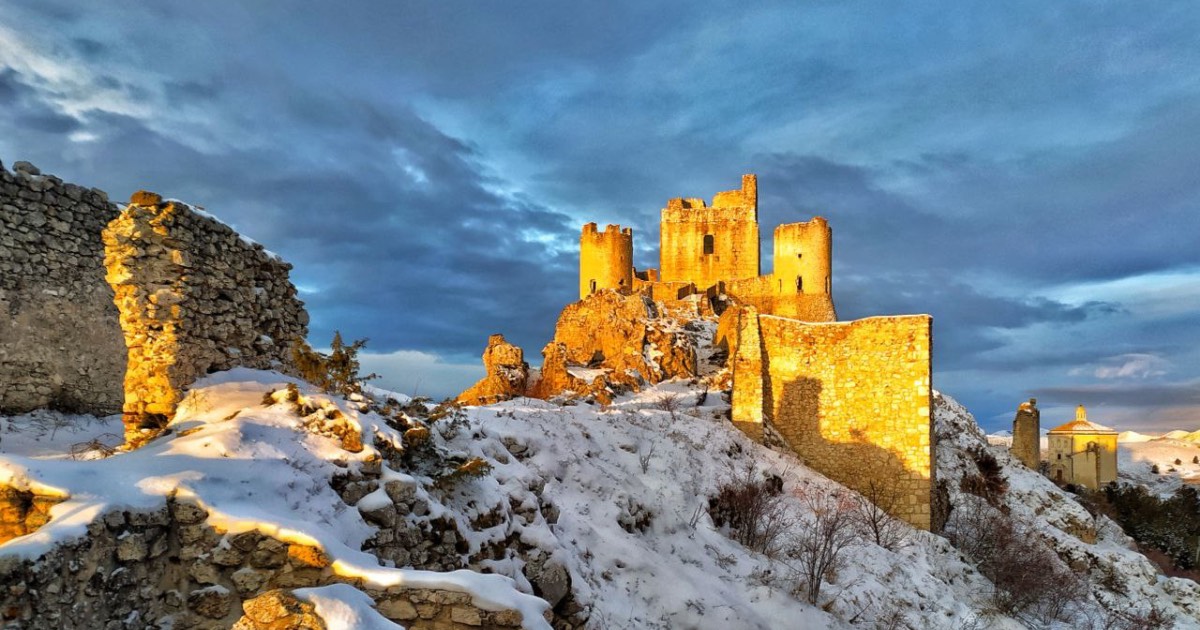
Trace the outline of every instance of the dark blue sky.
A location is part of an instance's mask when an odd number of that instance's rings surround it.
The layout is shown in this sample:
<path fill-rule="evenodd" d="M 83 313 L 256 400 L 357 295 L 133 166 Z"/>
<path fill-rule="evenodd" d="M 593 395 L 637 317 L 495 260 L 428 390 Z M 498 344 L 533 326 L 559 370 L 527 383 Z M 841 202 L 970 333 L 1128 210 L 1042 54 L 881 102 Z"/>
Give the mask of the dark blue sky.
<path fill-rule="evenodd" d="M 1039 396 L 1046 426 L 1069 420 L 1075 403 L 1088 404 L 1093 420 L 1121 428 L 1200 428 L 1200 42 L 1200 6 L 1190 2 L 1006 3 L 758 3 L 752 8 L 701 2 L 511 3 L 445 2 L 77 2 L 0 0 L 0 160 L 27 160 L 66 179 L 107 189 L 118 201 L 140 187 L 201 205 L 296 264 L 294 275 L 313 314 L 313 342 L 325 342 L 333 330 L 370 339 L 370 364 L 395 389 L 445 396 L 474 380 L 487 334 L 502 331 L 536 362 L 560 308 L 575 297 L 578 229 L 587 220 L 634 226 L 639 267 L 657 266 L 657 213 L 670 196 L 704 196 L 737 186 L 742 172 L 759 174 L 762 231 L 820 213 L 834 226 L 835 298 L 843 318 L 924 311 L 935 316 L 935 386 L 965 402 L 990 430 L 1005 427 L 1021 399 Z"/>

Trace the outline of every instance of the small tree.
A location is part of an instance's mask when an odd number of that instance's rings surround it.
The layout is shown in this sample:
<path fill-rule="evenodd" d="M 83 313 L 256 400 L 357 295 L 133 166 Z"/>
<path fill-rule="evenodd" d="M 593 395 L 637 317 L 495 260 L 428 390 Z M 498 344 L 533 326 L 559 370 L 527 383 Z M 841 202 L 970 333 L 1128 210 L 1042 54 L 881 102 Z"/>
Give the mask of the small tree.
<path fill-rule="evenodd" d="M 300 377 L 317 386 L 327 393 L 346 397 L 361 393 L 363 382 L 378 378 L 378 374 L 359 375 L 360 365 L 357 353 L 367 344 L 367 339 L 359 339 L 348 345 L 344 344 L 340 332 L 335 331 L 330 346 L 331 350 L 328 355 L 314 350 L 303 339 L 297 339 L 292 348 L 292 358 Z"/>
<path fill-rule="evenodd" d="M 910 529 L 907 525 L 891 515 L 900 504 L 902 495 L 895 479 L 889 480 L 873 480 L 862 490 L 860 495 L 855 497 L 853 519 L 855 525 L 862 536 L 891 551 L 895 551 L 906 544 Z"/>
<path fill-rule="evenodd" d="M 799 519 L 794 526 L 794 533 L 786 550 L 786 556 L 792 560 L 789 565 L 798 575 L 800 589 L 809 603 L 816 606 L 823 581 L 841 566 L 841 553 L 859 539 L 854 527 L 855 501 L 848 492 L 840 491 L 825 493 L 801 488 L 795 495 L 806 509 L 808 518 Z"/>

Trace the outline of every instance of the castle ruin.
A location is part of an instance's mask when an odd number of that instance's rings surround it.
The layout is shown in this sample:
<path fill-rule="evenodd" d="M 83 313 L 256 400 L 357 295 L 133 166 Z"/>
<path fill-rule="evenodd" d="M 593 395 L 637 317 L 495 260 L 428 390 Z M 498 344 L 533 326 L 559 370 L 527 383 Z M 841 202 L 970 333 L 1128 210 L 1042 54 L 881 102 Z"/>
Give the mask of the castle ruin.
<path fill-rule="evenodd" d="M 672 198 L 660 214 L 660 269 L 635 270 L 632 265 L 633 231 L 611 224 L 601 233 L 594 222 L 583 226 L 580 251 L 580 298 L 586 303 L 606 291 L 640 296 L 668 311 L 691 310 L 697 315 L 721 315 L 716 341 L 727 350 L 732 373 L 732 423 L 754 439 L 782 442 L 814 469 L 847 486 L 874 496 L 895 495 L 893 515 L 923 529 L 938 530 L 932 406 L 932 319 L 927 315 L 889 316 L 838 323 L 832 296 L 832 229 L 823 217 L 779 226 L 774 230 L 772 274 L 761 275 L 756 175 L 743 175 L 741 189 L 717 193 L 710 204 L 699 198 Z M 641 345 L 629 351 L 642 355 Z"/>

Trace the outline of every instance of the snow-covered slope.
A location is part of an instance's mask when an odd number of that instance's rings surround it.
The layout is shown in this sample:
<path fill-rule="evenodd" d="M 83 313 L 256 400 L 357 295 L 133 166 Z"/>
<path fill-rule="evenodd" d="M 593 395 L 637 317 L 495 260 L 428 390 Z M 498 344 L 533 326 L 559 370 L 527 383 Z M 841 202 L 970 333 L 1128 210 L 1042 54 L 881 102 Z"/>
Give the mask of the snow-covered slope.
<path fill-rule="evenodd" d="M 50 489 L 71 497 L 53 509 L 53 520 L 36 533 L 0 546 L 0 555 L 36 557 L 58 542 L 85 535 L 88 522 L 111 508 L 154 509 L 171 493 L 194 498 L 210 512 L 210 520 L 233 532 L 252 529 L 326 550 L 343 574 L 363 577 L 367 584 L 424 584 L 469 592 L 482 604 L 522 609 L 535 627 L 546 604 L 534 596 L 526 565 L 533 556 L 562 567 L 570 583 L 572 611 L 560 611 L 595 628 L 838 628 L 854 626 L 912 628 L 1020 628 L 1021 622 L 996 613 L 989 602 L 992 584 L 941 536 L 906 529 L 907 542 L 892 552 L 860 536 L 826 578 L 817 607 L 806 604 L 785 533 L 780 552 L 769 557 L 745 548 L 716 526 L 708 511 L 709 499 L 725 483 L 777 476 L 782 486 L 781 503 L 794 530 L 814 517 L 805 497 L 847 497 L 848 490 L 803 466 L 796 457 L 751 442 L 727 421 L 729 406 L 715 390 L 669 382 L 601 407 L 586 404 L 562 406 L 526 398 L 467 410 L 445 419 L 428 421 L 429 437 L 441 450 L 487 461 L 491 470 L 447 489 L 426 469 L 383 468 L 382 478 L 415 486 L 423 509 L 399 517 L 415 525 L 436 518 L 453 520 L 464 540 L 461 561 L 475 571 L 436 572 L 391 567 L 363 547 L 381 532 L 375 520 L 363 518 L 389 499 L 382 487 L 352 499 L 333 490 L 332 479 L 357 472 L 381 455 L 412 449 L 389 418 L 299 385 L 307 405 L 340 413 L 361 435 L 364 448 L 354 453 L 332 432 L 263 397 L 291 380 L 274 373 L 236 370 L 207 378 L 192 389 L 168 435 L 139 450 L 93 461 L 53 458 L 44 447 L 33 456 L 0 457 L 0 479 L 14 486 Z M 1009 483 L 1003 506 L 1089 579 L 1089 591 L 1065 629 L 1104 619 L 1104 610 L 1162 610 L 1180 628 L 1199 628 L 1200 590 L 1191 581 L 1161 578 L 1111 521 L 1095 519 L 1052 483 L 1010 459 L 1003 448 L 992 449 Z M 970 450 L 989 447 L 967 411 L 949 398 L 937 396 L 938 468 L 955 508 L 969 502 L 958 484 L 974 465 Z M 389 627 L 350 586 L 325 587 L 296 591 L 346 628 L 361 624 Z M 517 553 L 503 545 L 538 551 Z"/>
<path fill-rule="evenodd" d="M 967 505 L 974 499 L 959 488 L 963 476 L 977 472 L 978 468 L 971 455 L 973 450 L 984 449 L 997 460 L 1009 488 L 1000 499 L 1000 506 L 1027 530 L 1045 543 L 1076 572 L 1087 576 L 1089 590 L 1087 603 L 1078 612 L 1078 623 L 1102 624 L 1106 613 L 1127 611 L 1131 614 L 1148 614 L 1153 608 L 1170 618 L 1175 628 L 1200 628 L 1200 586 L 1191 580 L 1162 577 L 1151 562 L 1135 550 L 1133 542 L 1107 517 L 1093 518 L 1071 495 L 1040 474 L 1027 468 L 1010 455 L 1006 446 L 988 446 L 988 440 L 967 410 L 951 398 L 938 394 L 935 399 L 935 418 L 938 437 L 938 470 L 951 495 L 951 503 L 957 508 Z"/>

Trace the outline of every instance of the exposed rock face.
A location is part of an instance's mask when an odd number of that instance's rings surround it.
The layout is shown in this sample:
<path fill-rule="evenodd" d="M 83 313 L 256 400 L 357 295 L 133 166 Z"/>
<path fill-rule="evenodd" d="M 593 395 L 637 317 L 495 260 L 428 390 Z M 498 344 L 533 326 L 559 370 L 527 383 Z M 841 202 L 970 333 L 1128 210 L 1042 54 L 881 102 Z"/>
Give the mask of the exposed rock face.
<path fill-rule="evenodd" d="M 66 183 L 26 162 L 16 162 L 11 173 L 0 164 L 0 384 L 0 413 L 22 413 L 39 407 L 106 415 L 120 411 L 125 349 L 110 288 L 104 281 L 102 230 L 119 212 L 103 192 Z"/>
<path fill-rule="evenodd" d="M 178 201 L 163 201 L 157 194 L 141 191 L 134 194 L 129 206 L 104 230 L 106 278 L 114 291 L 128 353 L 124 409 L 128 437 L 136 434 L 136 427 L 161 423 L 172 416 L 185 388 L 205 373 L 241 366 L 264 369 L 286 369 L 291 363 L 290 344 L 306 335 L 308 316 L 287 276 L 291 266 L 216 220 Z"/>
<path fill-rule="evenodd" d="M 545 360 L 537 390 L 540 395 L 549 395 L 561 391 L 560 387 L 578 388 L 582 380 L 568 371 L 570 367 L 605 369 L 604 381 L 617 386 L 636 386 L 639 381 L 652 384 L 673 378 L 689 378 L 697 375 L 695 345 L 681 329 L 681 323 L 664 316 L 655 302 L 644 295 L 626 295 L 610 290 L 602 290 L 563 309 L 556 326 L 554 342 L 544 350 Z M 583 377 L 582 381 L 594 389 L 591 378 Z"/>
<path fill-rule="evenodd" d="M 507 342 L 501 334 L 494 334 L 489 337 L 488 345 L 482 356 L 487 375 L 473 386 L 458 396 L 457 402 L 470 405 L 485 405 L 524 395 L 528 378 L 528 364 L 524 361 L 522 349 Z"/>
<path fill-rule="evenodd" d="M 608 404 L 612 398 L 611 380 L 621 379 L 619 385 L 630 386 L 637 380 L 624 373 L 612 373 L 601 370 L 578 369 L 572 370 L 568 360 L 569 350 L 565 343 L 552 341 L 543 348 L 543 362 L 538 379 L 531 386 L 527 394 L 532 398 L 549 399 L 562 395 L 593 399 L 603 404 Z"/>
<path fill-rule="evenodd" d="M 502 336 L 493 334 L 483 358 L 489 375 L 457 398 L 465 404 L 487 404 L 519 395 L 547 399 L 562 395 L 592 399 L 607 404 L 615 393 L 636 388 L 645 383 L 653 384 L 672 378 L 691 378 L 697 375 L 696 344 L 682 327 L 693 319 L 683 307 L 667 312 L 647 294 L 626 294 L 610 289 L 602 289 L 564 308 L 557 322 L 554 339 L 543 350 L 543 364 L 538 378 L 528 383 L 528 371 L 520 349 L 505 342 Z"/>

